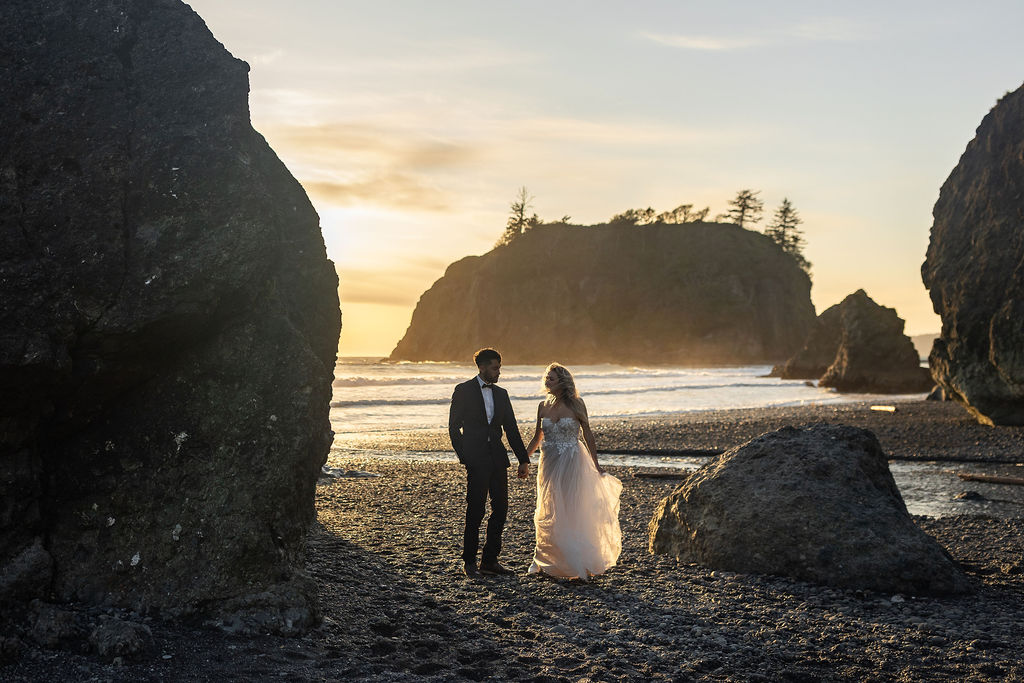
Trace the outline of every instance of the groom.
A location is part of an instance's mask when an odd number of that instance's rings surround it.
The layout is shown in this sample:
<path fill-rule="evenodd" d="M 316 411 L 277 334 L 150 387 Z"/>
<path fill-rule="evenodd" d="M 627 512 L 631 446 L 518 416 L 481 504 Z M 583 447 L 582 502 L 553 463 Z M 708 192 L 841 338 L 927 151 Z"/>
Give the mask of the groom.
<path fill-rule="evenodd" d="M 491 347 L 476 352 L 473 358 L 480 372 L 476 377 L 456 386 L 451 401 L 449 420 L 449 431 L 452 444 L 460 462 L 467 470 L 467 499 L 463 554 L 465 576 L 475 577 L 481 574 L 500 575 L 514 573 L 498 564 L 498 555 L 501 549 L 501 536 L 508 511 L 508 479 L 506 471 L 510 464 L 506 448 L 502 442 L 502 429 L 519 462 L 518 478 L 526 478 L 529 474 L 529 459 L 515 419 L 508 392 L 495 384 L 500 374 L 501 355 Z M 480 528 L 489 494 L 491 501 L 491 514 L 487 524 L 486 537 L 479 569 L 476 563 Z"/>

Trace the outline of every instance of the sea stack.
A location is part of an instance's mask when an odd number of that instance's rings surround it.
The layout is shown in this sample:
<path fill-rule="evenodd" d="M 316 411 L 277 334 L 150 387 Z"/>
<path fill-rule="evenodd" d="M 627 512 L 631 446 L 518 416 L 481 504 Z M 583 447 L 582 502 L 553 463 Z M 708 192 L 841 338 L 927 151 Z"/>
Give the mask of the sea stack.
<path fill-rule="evenodd" d="M 407 332 L 391 354 L 393 360 L 467 361 L 482 345 L 500 348 L 506 363 L 542 364 L 547 362 L 676 364 L 763 363 L 782 360 L 800 348 L 815 318 L 808 277 L 795 260 L 764 235 L 728 224 L 689 223 L 681 224 L 579 226 L 552 223 L 531 229 L 508 245 L 455 262 L 419 300 Z"/>
<path fill-rule="evenodd" d="M 894 393 L 915 393 L 928 391 L 933 385 L 928 370 L 920 366 L 919 356 L 910 337 L 904 334 L 904 322 L 892 308 L 879 305 L 862 290 L 857 290 L 819 316 L 803 348 L 786 363 L 773 369 L 773 375 L 786 379 L 819 379 L 819 386 L 830 387 L 846 392 Z"/>
<path fill-rule="evenodd" d="M 934 218 L 926 259 L 922 267 L 922 279 L 929 291 L 935 312 L 942 317 L 942 329 L 929 357 L 933 376 L 946 395 L 962 403 L 979 422 L 991 425 L 1024 425 L 1024 86 L 1004 96 L 982 121 L 959 162 L 942 187 L 932 214 Z"/>
<path fill-rule="evenodd" d="M 114 4 L 65 0 L 9 0 L 4 6 L 3 101 L 0 105 L 0 425 L 0 565 L 4 600 L 46 596 L 170 615 L 201 613 L 245 629 L 296 631 L 314 622 L 315 611 L 310 583 L 302 574 L 304 537 L 314 517 L 313 488 L 331 441 L 328 411 L 340 320 L 335 269 L 327 258 L 317 216 L 302 188 L 249 122 L 247 65 L 231 56 L 190 8 L 179 0 L 128 0 Z"/>

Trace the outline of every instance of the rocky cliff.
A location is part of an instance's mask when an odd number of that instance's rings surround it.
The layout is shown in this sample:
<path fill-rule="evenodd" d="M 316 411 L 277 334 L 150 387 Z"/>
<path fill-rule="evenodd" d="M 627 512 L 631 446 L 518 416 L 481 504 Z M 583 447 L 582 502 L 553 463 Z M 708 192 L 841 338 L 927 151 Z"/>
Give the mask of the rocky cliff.
<path fill-rule="evenodd" d="M 544 225 L 529 231 L 509 245 L 456 262 L 419 300 L 407 332 L 390 357 L 397 360 L 469 360 L 475 350 L 485 345 L 498 348 L 508 363 L 597 362 L 699 364 L 768 362 L 788 356 L 800 346 L 814 320 L 808 276 L 766 236 L 731 225 L 698 223 L 677 225 L 627 226 L 605 225 L 594 226 Z"/>
<path fill-rule="evenodd" d="M 300 186 L 249 122 L 247 65 L 231 56 L 190 8 L 179 0 L 8 0 L 2 15 L 5 40 L 0 50 L 4 97 L 0 105 L 0 520 L 1 599 L 41 595 L 174 614 L 203 611 L 255 628 L 290 630 L 313 621 L 310 585 L 301 574 L 304 535 L 314 516 L 314 483 L 331 441 L 327 411 L 339 326 L 336 274 L 325 253 L 318 217 Z"/>
<path fill-rule="evenodd" d="M 774 368 L 772 374 L 787 379 L 819 379 L 819 385 L 849 392 L 905 393 L 924 392 L 933 387 L 928 371 L 920 366 L 919 356 L 911 339 L 903 333 L 904 323 L 894 309 L 879 305 L 861 289 L 820 314 L 802 349 L 784 365 Z"/>
<path fill-rule="evenodd" d="M 958 163 L 942 187 L 933 212 L 934 220 L 922 276 L 942 325 L 941 336 L 934 344 L 929 359 L 934 378 L 949 396 L 963 403 L 981 423 L 998 425 L 1024 425 L 1024 86 L 1004 96 L 983 120 Z"/>

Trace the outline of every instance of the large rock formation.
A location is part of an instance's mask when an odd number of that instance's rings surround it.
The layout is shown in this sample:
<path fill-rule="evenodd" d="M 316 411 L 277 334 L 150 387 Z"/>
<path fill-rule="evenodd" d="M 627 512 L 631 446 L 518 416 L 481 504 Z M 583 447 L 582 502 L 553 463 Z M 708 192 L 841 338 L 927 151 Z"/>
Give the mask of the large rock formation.
<path fill-rule="evenodd" d="M 878 305 L 861 289 L 820 314 L 803 348 L 784 365 L 775 367 L 772 374 L 787 379 L 809 379 L 820 378 L 819 385 L 849 392 L 896 393 L 926 392 L 933 386 L 928 370 L 920 367 L 919 357 L 911 339 L 903 333 L 904 321 L 898 317 L 894 309 Z"/>
<path fill-rule="evenodd" d="M 994 425 L 1024 425 L 1024 86 L 1002 98 L 983 120 L 956 167 L 942 187 L 933 211 L 934 221 L 922 276 L 937 314 L 942 318 L 941 337 L 935 342 L 929 359 L 935 381 L 953 398 L 963 403 L 979 422 Z"/>
<path fill-rule="evenodd" d="M 787 357 L 802 343 L 815 317 L 809 295 L 810 281 L 794 260 L 765 236 L 729 224 L 698 224 L 635 226 L 607 225 L 584 227 L 558 224 L 536 227 L 507 246 L 457 261 L 420 299 L 406 333 L 391 355 L 392 360 L 467 360 L 481 346 L 498 347 L 507 362 L 544 364 L 550 361 L 695 364 L 764 362 Z"/>
<path fill-rule="evenodd" d="M 0 492 L 0 565 L 8 598 L 41 594 L 173 614 L 200 610 L 282 630 L 300 627 L 314 618 L 308 583 L 301 573 L 304 534 L 315 515 L 312 495 L 331 440 L 328 412 L 339 325 L 336 273 L 326 256 L 317 216 L 301 187 L 249 123 L 247 65 L 230 55 L 181 0 L 8 0 L 3 7 L 0 66 L 5 95 L 0 107 Z"/>
<path fill-rule="evenodd" d="M 649 550 L 722 570 L 780 575 L 834 586 L 913 594 L 961 593 L 972 590 L 968 581 L 945 550 L 914 524 L 889 471 L 887 460 L 875 436 L 867 430 L 837 425 L 815 425 L 798 429 L 789 427 L 760 436 L 723 454 L 689 476 L 672 494 L 660 502 L 650 524 Z"/>

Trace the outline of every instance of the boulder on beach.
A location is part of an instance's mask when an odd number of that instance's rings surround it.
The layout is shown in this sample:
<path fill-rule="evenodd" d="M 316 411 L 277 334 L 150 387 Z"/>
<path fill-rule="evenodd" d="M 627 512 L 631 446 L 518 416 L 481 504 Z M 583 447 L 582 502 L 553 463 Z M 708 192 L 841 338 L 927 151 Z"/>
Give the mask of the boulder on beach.
<path fill-rule="evenodd" d="M 933 213 L 934 217 L 926 259 L 920 270 L 935 311 L 942 319 L 940 338 L 934 342 L 929 360 L 936 382 L 955 400 L 960 401 L 979 422 L 991 425 L 1024 425 L 1024 86 L 1004 96 L 983 120 L 956 166 L 941 188 Z"/>
<path fill-rule="evenodd" d="M 645 363 L 660 364 L 773 363 L 791 355 L 803 341 L 815 317 L 810 297 L 810 280 L 796 260 L 765 235 L 728 224 L 690 223 L 644 225 L 609 224 L 592 226 L 549 224 L 534 227 L 507 245 L 450 264 L 444 276 L 420 297 L 407 331 L 390 356 L 394 360 L 466 361 L 482 346 L 498 347 L 507 363 L 545 364 L 554 359 L 574 363 Z"/>
<path fill-rule="evenodd" d="M 858 290 L 821 314 L 802 349 L 783 365 L 774 367 L 772 374 L 785 379 L 819 379 L 819 386 L 831 387 L 844 392 L 890 393 L 908 393 L 927 392 L 934 384 L 927 369 L 921 367 L 919 357 L 912 340 L 904 332 L 904 321 L 898 317 L 894 309 L 879 305 L 870 298 L 864 290 Z"/>
<path fill-rule="evenodd" d="M 672 494 L 660 502 L 649 525 L 650 552 L 672 555 L 682 561 L 728 571 L 779 575 L 839 587 L 909 594 L 952 594 L 972 591 L 971 584 L 946 551 L 914 524 L 890 473 L 887 460 L 875 436 L 867 430 L 847 426 L 820 424 L 798 428 L 788 427 L 758 437 L 719 456 L 689 476 Z"/>
<path fill-rule="evenodd" d="M 114 4 L 63 0 L 8 0 L 2 14 L 7 40 L 0 66 L 5 95 L 0 106 L 0 493 L 0 568 L 5 599 L 28 599 L 35 595 L 172 615 L 194 613 L 249 621 L 261 630 L 288 630 L 314 623 L 313 587 L 302 571 L 305 534 L 314 517 L 315 482 L 332 440 L 328 412 L 340 321 L 336 273 L 326 254 L 318 217 L 301 187 L 249 122 L 247 64 L 232 57 L 181 0 L 128 0 Z"/>

